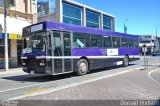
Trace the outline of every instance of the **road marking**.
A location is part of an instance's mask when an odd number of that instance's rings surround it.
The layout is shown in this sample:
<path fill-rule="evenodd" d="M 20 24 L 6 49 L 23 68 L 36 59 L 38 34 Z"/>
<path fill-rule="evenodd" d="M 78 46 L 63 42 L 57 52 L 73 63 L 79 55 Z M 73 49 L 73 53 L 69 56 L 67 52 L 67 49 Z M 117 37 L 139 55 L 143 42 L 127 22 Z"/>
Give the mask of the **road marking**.
<path fill-rule="evenodd" d="M 17 97 L 10 98 L 7 100 L 17 100 L 25 97 L 32 96 L 41 95 L 55 92 L 61 90 L 62 90 L 73 87 L 84 84 L 91 82 L 93 82 L 103 79 L 115 76 L 130 72 L 136 70 L 140 68 L 139 66 L 139 68 L 135 68 L 130 70 L 120 72 L 108 75 L 102 76 L 103 77 L 93 78 L 89 78 L 88 76 L 88 80 L 82 80 L 79 82 L 74 83 L 67 85 L 66 85 L 59 87 L 48 89 L 47 91 L 37 92 L 32 94 L 19 96 Z"/>
<path fill-rule="evenodd" d="M 11 91 L 15 90 L 20 89 L 31 87 L 41 85 L 49 83 L 52 83 L 50 82 L 44 82 L 46 83 L 41 83 L 32 85 L 20 87 L 11 89 L 7 89 L 7 90 L 0 91 L 0 93 Z"/>
<path fill-rule="evenodd" d="M 47 90 L 47 88 L 40 88 L 38 89 L 33 90 L 29 91 L 23 93 L 27 95 L 29 94 L 32 94 L 37 92 L 41 92 L 42 91 Z"/>
<path fill-rule="evenodd" d="M 152 73 L 157 71 L 160 70 L 160 68 L 157 69 L 152 71 L 151 70 L 148 74 L 149 78 L 154 82 L 158 84 L 160 84 L 160 82 L 157 81 L 151 77 L 151 75 Z"/>

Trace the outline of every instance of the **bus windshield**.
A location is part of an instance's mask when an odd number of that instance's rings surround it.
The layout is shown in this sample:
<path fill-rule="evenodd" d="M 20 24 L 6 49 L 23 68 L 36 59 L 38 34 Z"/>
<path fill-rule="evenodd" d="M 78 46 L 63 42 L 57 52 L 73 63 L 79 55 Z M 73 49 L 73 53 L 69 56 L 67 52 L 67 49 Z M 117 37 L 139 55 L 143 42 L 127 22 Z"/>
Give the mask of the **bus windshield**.
<path fill-rule="evenodd" d="M 33 35 L 26 37 L 28 38 L 24 38 L 24 46 L 23 53 L 29 53 L 33 52 L 34 53 L 38 53 L 45 52 L 45 36 L 44 35 L 46 34 L 42 33 L 37 33 L 35 34 L 31 34 Z"/>

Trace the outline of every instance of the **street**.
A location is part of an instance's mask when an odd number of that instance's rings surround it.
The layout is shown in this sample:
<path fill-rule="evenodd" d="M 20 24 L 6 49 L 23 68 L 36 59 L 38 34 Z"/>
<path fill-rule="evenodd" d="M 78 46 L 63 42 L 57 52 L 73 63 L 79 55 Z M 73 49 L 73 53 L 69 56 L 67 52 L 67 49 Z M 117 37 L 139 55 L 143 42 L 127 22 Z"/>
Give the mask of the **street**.
<path fill-rule="evenodd" d="M 143 56 L 140 60 L 130 63 L 129 67 L 115 67 L 96 70 L 90 71 L 92 72 L 88 74 L 83 76 L 77 76 L 74 74 L 70 74 L 54 76 L 42 75 L 29 75 L 23 72 L 8 74 L 0 74 L 0 99 L 3 100 L 9 99 L 14 100 L 52 100 L 56 101 L 61 100 L 101 100 L 99 101 L 108 100 L 159 100 L 160 96 L 160 67 L 157 66 L 160 64 L 160 57 L 156 57 L 148 56 L 149 64 L 149 69 L 144 71 L 143 62 Z M 28 101 L 26 105 L 34 105 L 29 103 Z M 42 105 L 48 101 L 43 101 Z M 64 105 L 60 101 L 59 105 Z M 27 101 L 22 102 L 25 104 Z"/>

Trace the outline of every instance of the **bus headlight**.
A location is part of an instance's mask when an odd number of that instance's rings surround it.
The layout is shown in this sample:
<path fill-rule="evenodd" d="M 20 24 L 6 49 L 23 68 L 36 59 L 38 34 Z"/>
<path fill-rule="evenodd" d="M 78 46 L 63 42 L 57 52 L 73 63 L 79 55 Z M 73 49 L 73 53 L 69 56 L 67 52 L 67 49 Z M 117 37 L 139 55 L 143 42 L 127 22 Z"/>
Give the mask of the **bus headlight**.
<path fill-rule="evenodd" d="M 21 60 L 21 63 L 24 67 L 26 65 L 25 61 Z"/>
<path fill-rule="evenodd" d="M 39 66 L 40 65 L 41 66 L 45 66 L 45 60 L 40 60 Z"/>
<path fill-rule="evenodd" d="M 45 63 L 39 63 L 40 66 L 45 66 Z"/>

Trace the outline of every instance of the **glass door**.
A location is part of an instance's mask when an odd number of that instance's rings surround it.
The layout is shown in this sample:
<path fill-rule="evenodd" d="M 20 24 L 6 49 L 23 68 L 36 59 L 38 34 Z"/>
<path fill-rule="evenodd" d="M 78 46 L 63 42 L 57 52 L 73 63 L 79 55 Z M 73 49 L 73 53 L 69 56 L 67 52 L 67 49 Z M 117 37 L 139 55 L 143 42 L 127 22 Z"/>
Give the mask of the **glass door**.
<path fill-rule="evenodd" d="M 54 56 L 53 57 L 54 72 L 53 72 L 54 74 L 63 73 L 67 72 L 72 71 L 72 67 L 70 66 L 72 66 L 71 51 L 71 39 L 70 39 L 71 37 L 70 32 L 62 32 L 54 31 L 53 33 L 53 37 L 54 41 L 51 41 L 54 43 L 52 43 L 54 51 L 53 49 L 54 54 L 53 52 Z"/>
<path fill-rule="evenodd" d="M 64 52 L 63 50 L 64 54 L 64 72 L 67 72 L 72 71 L 72 67 L 71 69 L 72 64 L 71 53 L 71 39 L 70 32 L 63 32 L 63 38 Z"/>
<path fill-rule="evenodd" d="M 54 44 L 53 45 L 54 49 L 53 47 L 54 51 L 54 74 L 58 73 L 62 73 L 63 72 L 62 57 L 62 45 L 63 47 L 62 43 L 62 39 L 61 32 L 54 32 L 53 34 L 54 38 L 54 42 L 53 40 Z"/>

